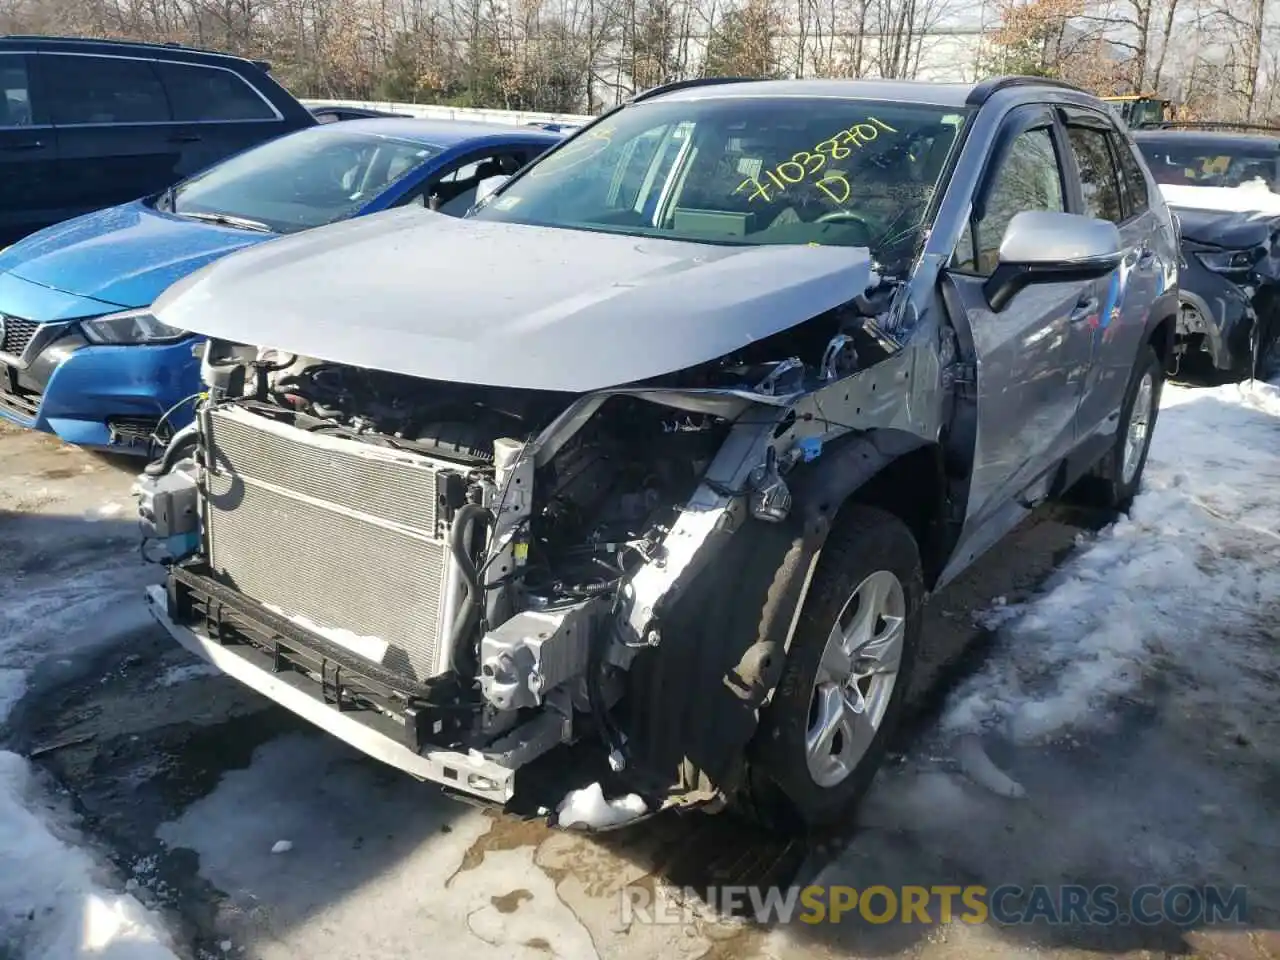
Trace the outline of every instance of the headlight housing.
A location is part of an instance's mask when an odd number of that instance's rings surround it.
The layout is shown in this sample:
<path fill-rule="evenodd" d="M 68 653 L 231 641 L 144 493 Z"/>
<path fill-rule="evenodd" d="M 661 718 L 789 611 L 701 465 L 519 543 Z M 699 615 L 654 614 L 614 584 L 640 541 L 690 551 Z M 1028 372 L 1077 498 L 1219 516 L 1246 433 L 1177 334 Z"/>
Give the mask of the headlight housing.
<path fill-rule="evenodd" d="M 156 319 L 149 309 L 138 309 L 80 321 L 80 327 L 86 338 L 94 344 L 118 345 L 173 343 L 188 336 L 188 332 L 162 323 Z"/>
<path fill-rule="evenodd" d="M 1202 265 L 1212 271 L 1220 273 L 1241 273 L 1252 269 L 1260 258 L 1262 252 L 1258 247 L 1248 249 L 1200 251 L 1196 251 L 1195 255 Z"/>

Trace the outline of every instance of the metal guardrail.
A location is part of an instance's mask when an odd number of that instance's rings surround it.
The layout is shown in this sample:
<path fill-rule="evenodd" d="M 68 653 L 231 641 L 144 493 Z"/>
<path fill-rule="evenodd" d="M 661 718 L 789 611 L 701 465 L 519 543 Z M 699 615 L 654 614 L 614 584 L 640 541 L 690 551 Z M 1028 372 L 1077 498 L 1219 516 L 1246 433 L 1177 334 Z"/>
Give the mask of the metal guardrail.
<path fill-rule="evenodd" d="M 400 113 L 427 119 L 464 120 L 495 123 L 505 123 L 523 126 L 532 123 L 556 123 L 583 124 L 595 118 L 586 115 L 466 108 L 387 101 L 334 100 L 329 99 L 303 99 L 302 103 L 309 108 L 329 106 L 336 107 L 350 107 Z"/>

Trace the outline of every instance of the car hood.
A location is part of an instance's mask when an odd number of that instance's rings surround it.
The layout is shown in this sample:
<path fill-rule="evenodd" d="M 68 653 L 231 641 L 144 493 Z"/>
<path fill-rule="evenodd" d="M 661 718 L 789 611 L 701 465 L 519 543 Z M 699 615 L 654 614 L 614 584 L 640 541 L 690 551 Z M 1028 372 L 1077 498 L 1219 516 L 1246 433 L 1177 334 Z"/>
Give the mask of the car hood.
<path fill-rule="evenodd" d="M 853 299 L 876 282 L 867 249 L 829 246 L 733 246 L 696 243 L 448 217 L 419 209 L 369 216 L 297 234 L 223 260 L 176 284 L 157 301 L 154 311 L 163 322 L 207 335 L 327 360 L 430 379 L 521 388 L 583 392 L 640 381 L 713 360 Z"/>
<path fill-rule="evenodd" d="M 54 289 L 124 307 L 148 306 L 161 291 L 189 273 L 230 252 L 275 236 L 185 219 L 158 212 L 139 201 L 93 213 L 47 228 L 13 245 L 0 255 L 0 270 Z"/>
<path fill-rule="evenodd" d="M 1224 213 L 1213 211 L 1189 209 L 1177 211 L 1183 238 L 1198 243 L 1232 249 L 1245 249 L 1260 245 L 1268 245 L 1280 215 L 1261 215 L 1253 213 Z"/>

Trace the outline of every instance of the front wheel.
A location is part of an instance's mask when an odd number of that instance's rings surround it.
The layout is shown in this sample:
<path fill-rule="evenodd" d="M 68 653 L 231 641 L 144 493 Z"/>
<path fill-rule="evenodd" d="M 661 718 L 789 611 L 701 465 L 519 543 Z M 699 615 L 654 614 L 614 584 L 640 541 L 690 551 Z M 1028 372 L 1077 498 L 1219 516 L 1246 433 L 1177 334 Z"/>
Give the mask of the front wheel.
<path fill-rule="evenodd" d="M 827 539 L 797 625 L 781 680 L 763 716 L 750 752 L 749 777 L 737 807 L 748 816 L 772 828 L 791 831 L 831 827 L 845 818 L 872 782 L 901 716 L 918 647 L 924 589 L 919 551 L 911 532 L 897 517 L 875 508 L 853 505 L 844 509 Z"/>

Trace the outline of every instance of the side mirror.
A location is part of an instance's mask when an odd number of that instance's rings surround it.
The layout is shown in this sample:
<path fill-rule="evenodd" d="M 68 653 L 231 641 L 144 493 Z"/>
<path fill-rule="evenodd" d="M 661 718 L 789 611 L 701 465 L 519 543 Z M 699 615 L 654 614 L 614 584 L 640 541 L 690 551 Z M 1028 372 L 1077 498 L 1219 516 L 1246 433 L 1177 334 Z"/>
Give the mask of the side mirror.
<path fill-rule="evenodd" d="M 1030 285 L 1038 283 L 1080 281 L 1100 278 L 1118 267 L 1123 259 L 1122 243 L 1118 228 L 1111 222 L 1075 214 L 1043 211 L 1024 211 L 1015 215 L 1008 225 L 999 250 L 997 267 L 984 285 L 987 300 L 994 311 L 1000 312 L 1018 292 Z"/>

